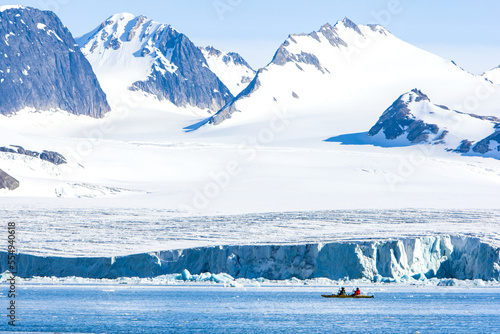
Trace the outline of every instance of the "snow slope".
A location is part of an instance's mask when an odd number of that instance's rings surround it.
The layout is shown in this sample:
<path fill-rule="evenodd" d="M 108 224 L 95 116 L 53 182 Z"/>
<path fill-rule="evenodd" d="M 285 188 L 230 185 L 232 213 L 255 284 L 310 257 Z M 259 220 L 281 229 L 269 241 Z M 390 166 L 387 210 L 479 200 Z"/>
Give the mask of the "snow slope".
<path fill-rule="evenodd" d="M 489 80 L 495 84 L 500 84 L 500 67 L 498 67 L 484 73 L 483 76 L 485 78 Z"/>
<path fill-rule="evenodd" d="M 238 95 L 251 81 L 254 77 L 256 73 L 244 59 L 239 54 L 232 52 L 223 52 L 218 50 L 211 46 L 206 47 L 199 47 L 203 54 L 211 71 L 215 73 L 220 79 L 229 89 L 234 96 Z"/>

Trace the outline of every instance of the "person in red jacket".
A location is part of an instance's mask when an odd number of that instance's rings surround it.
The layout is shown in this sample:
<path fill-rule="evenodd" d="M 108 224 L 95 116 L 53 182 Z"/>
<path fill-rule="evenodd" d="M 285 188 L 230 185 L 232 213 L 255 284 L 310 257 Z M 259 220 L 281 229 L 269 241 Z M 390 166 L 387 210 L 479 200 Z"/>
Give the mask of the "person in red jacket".
<path fill-rule="evenodd" d="M 358 288 L 357 287 L 354 293 L 354 296 L 356 296 L 360 295 L 360 289 Z"/>

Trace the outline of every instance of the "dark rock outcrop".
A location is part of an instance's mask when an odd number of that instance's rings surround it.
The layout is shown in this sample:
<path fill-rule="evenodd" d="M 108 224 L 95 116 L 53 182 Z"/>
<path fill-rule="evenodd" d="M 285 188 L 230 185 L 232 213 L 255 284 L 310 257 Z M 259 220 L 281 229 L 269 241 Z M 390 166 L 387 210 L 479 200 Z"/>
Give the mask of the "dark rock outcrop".
<path fill-rule="evenodd" d="M 473 141 L 471 141 L 464 139 L 466 140 L 462 140 L 460 146 L 453 152 L 460 153 L 468 153 L 470 150 L 473 144 Z"/>
<path fill-rule="evenodd" d="M 293 54 L 289 52 L 286 48 L 284 44 L 280 46 L 280 47 L 275 54 L 272 63 L 276 65 L 283 66 L 290 62 L 295 62 L 298 68 L 302 70 L 302 69 L 297 63 L 309 64 L 314 66 L 323 73 L 325 73 L 325 71 L 321 64 L 319 60 L 314 54 L 308 53 L 303 52 L 302 50 L 300 54 Z"/>
<path fill-rule="evenodd" d="M 90 64 L 80 50 L 70 32 L 53 12 L 40 10 L 33 8 L 13 8 L 0 11 L 0 114 L 7 115 L 12 114 L 26 107 L 34 108 L 40 110 L 61 109 L 76 115 L 86 115 L 97 118 L 101 117 L 110 110 L 106 97 L 99 84 Z"/>
<path fill-rule="evenodd" d="M 41 153 L 35 151 L 25 150 L 23 147 L 15 145 L 11 145 L 14 149 L 6 147 L 0 147 L 0 152 L 12 153 L 29 156 L 41 159 L 52 163 L 56 165 L 66 164 L 67 162 L 64 156 L 57 152 L 49 151 L 45 150 Z"/>
<path fill-rule="evenodd" d="M 58 165 L 67 163 L 65 157 L 60 154 L 56 152 L 50 151 L 43 151 L 40 155 L 40 159 L 50 162 L 56 165 Z"/>
<path fill-rule="evenodd" d="M 499 144 L 496 148 L 497 151 L 500 152 L 500 130 L 497 130 L 496 132 L 491 135 L 480 141 L 473 147 L 473 151 L 477 153 L 484 154 L 485 154 L 491 151 L 490 146 L 491 142 L 494 141 Z"/>
<path fill-rule="evenodd" d="M 419 143 L 427 141 L 429 137 L 429 134 L 437 134 L 439 131 L 439 127 L 435 124 L 429 124 L 415 118 L 408 105 L 413 102 L 430 101 L 428 97 L 418 89 L 413 89 L 410 94 L 403 94 L 385 111 L 374 126 L 369 130 L 368 134 L 371 136 L 376 136 L 382 129 L 386 139 L 393 140 L 406 133 L 406 138 L 413 143 Z M 443 140 L 446 134 L 442 135 L 438 137 L 440 141 Z"/>
<path fill-rule="evenodd" d="M 236 95 L 254 78 L 256 71 L 244 60 L 242 56 L 235 52 L 223 52 L 211 46 L 199 47 L 200 51 L 202 52 L 210 67 L 211 71 L 217 75 L 234 95 Z M 214 64 L 219 64 L 219 60 L 228 67 L 225 69 L 219 65 L 214 65 L 211 59 L 218 59 Z M 230 73 L 230 75 L 226 74 Z"/>
<path fill-rule="evenodd" d="M 0 168 L 0 189 L 7 189 L 12 191 L 18 188 L 20 184 L 17 180 L 2 170 Z"/>
<path fill-rule="evenodd" d="M 235 52 L 227 52 L 224 56 L 223 53 L 219 50 L 218 50 L 211 46 L 209 46 L 202 48 L 210 55 L 214 55 L 220 57 L 222 56 L 222 59 L 225 64 L 233 63 L 237 65 L 239 65 L 250 68 L 251 70 L 251 66 L 245 61 L 243 57 L 237 53 Z"/>

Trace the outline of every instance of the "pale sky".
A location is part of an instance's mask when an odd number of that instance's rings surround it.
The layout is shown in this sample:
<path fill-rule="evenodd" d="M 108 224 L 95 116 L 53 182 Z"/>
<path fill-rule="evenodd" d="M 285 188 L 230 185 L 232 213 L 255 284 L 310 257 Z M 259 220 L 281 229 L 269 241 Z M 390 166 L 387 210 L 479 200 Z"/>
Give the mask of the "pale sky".
<path fill-rule="evenodd" d="M 306 1 L 294 0 L 151 0 L 34 0 L 13 2 L 0 0 L 0 5 L 19 4 L 55 11 L 75 37 L 89 32 L 114 13 L 127 12 L 137 15 L 143 15 L 160 22 L 170 24 L 186 35 L 196 44 L 201 46 L 210 45 L 222 50 L 239 52 L 255 69 L 265 66 L 270 60 L 279 46 L 289 34 L 308 33 L 318 29 L 327 22 L 332 24 L 346 17 L 359 24 L 376 23 L 382 25 L 398 37 L 407 42 L 455 62 L 470 72 L 479 74 L 500 64 L 500 2 L 496 0 L 473 1 L 457 0 L 358 0 L 344 1 L 310 0 Z"/>

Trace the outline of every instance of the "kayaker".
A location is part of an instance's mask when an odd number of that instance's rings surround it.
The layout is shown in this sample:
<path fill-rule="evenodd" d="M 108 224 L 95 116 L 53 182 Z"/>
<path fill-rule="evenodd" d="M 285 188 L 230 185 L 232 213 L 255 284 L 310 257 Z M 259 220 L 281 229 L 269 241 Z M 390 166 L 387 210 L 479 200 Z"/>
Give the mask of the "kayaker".
<path fill-rule="evenodd" d="M 338 295 L 341 296 L 345 295 L 346 293 L 345 289 L 346 288 L 342 287 L 339 292 Z"/>
<path fill-rule="evenodd" d="M 357 290 L 354 291 L 354 296 L 356 296 L 360 295 L 360 291 L 359 287 L 355 289 Z"/>

